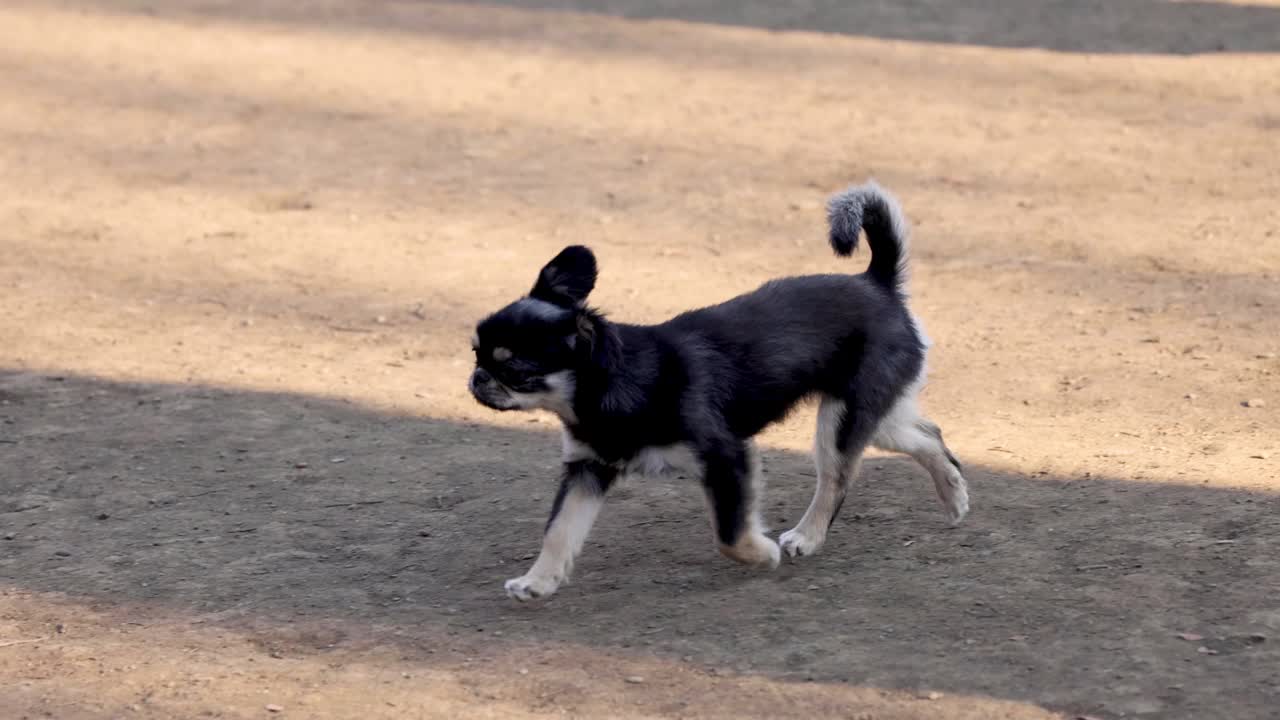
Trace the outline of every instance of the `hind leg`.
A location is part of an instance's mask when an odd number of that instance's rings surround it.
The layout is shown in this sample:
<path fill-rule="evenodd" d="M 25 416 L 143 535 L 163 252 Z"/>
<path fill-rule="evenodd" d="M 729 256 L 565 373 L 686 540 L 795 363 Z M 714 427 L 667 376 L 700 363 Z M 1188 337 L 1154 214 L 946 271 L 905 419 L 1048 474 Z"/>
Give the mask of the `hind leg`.
<path fill-rule="evenodd" d="M 969 511 L 969 502 L 967 486 L 960 464 L 944 443 L 940 428 L 920 414 L 916 401 L 919 386 L 918 382 L 907 394 L 901 397 L 877 429 L 872 441 L 873 445 L 879 448 L 909 455 L 930 473 L 947 519 L 954 525 L 959 523 Z"/>
<path fill-rule="evenodd" d="M 825 396 L 820 401 L 814 451 L 817 476 L 817 486 L 809 507 L 796 527 L 783 533 L 780 537 L 781 548 L 791 557 L 813 555 L 823 544 L 829 527 L 843 503 L 851 480 L 858 472 L 861 450 L 854 456 L 839 449 L 838 437 L 846 414 L 846 402 L 837 398 Z"/>

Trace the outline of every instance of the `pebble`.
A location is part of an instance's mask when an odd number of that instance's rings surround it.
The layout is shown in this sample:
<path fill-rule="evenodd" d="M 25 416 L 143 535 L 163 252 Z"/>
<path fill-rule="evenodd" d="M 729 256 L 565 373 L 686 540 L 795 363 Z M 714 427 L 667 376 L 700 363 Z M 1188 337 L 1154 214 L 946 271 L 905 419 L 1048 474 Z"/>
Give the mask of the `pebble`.
<path fill-rule="evenodd" d="M 625 678 L 625 682 L 632 684 L 640 684 L 645 682 L 644 678 L 640 676 L 629 676 Z"/>
<path fill-rule="evenodd" d="M 1265 401 L 1261 399 L 1255 399 L 1250 399 L 1243 401 L 1242 406 L 1250 408 L 1260 408 L 1265 407 Z"/>
<path fill-rule="evenodd" d="M 297 462 L 294 467 L 297 469 L 305 469 L 309 467 L 309 464 L 305 462 Z"/>
<path fill-rule="evenodd" d="M 284 707 L 280 705 L 272 703 L 273 704 L 268 704 L 264 707 L 268 712 L 275 713 L 279 713 L 283 711 Z"/>

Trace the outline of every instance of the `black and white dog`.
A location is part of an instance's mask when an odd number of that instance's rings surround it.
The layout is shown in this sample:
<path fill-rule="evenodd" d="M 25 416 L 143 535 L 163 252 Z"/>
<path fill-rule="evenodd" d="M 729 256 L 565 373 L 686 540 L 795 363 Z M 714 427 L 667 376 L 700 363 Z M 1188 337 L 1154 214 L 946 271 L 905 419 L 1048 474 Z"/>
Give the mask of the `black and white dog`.
<path fill-rule="evenodd" d="M 821 547 L 867 445 L 910 455 L 930 473 L 948 519 L 957 524 L 968 511 L 967 487 L 958 462 L 943 443 L 940 428 L 919 414 L 916 398 L 923 385 L 927 342 L 906 304 L 907 227 L 895 199 L 872 182 L 840 193 L 829 200 L 830 241 L 837 255 L 851 255 L 864 229 L 872 252 L 868 271 L 859 275 L 830 274 L 776 279 L 748 294 L 650 326 L 614 323 L 584 304 L 598 277 L 594 253 L 582 246 L 567 247 L 542 269 L 530 294 L 481 321 L 473 339 L 477 365 L 469 389 L 481 404 L 499 410 L 550 409 L 564 424 L 563 476 L 545 529 L 541 553 L 525 575 L 506 581 L 506 593 L 519 600 L 551 595 L 565 581 L 610 488 L 619 474 L 648 466 L 665 449 L 683 445 L 698 458 L 720 552 L 736 561 L 773 568 L 780 562 L 780 546 L 765 535 L 759 512 L 764 487 L 752 438 L 808 396 L 819 397 L 816 445 L 817 489 L 800 523 L 780 536 L 781 547 L 792 557 L 812 554 Z"/>

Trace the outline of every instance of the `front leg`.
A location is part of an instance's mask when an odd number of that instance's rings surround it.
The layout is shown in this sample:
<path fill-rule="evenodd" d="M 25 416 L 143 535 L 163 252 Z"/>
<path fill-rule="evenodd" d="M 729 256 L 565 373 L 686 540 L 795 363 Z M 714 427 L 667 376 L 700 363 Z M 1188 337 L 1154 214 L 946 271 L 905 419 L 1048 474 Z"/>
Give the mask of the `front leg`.
<path fill-rule="evenodd" d="M 541 551 L 533 565 L 525 575 L 506 581 L 505 586 L 507 594 L 516 600 L 524 601 L 553 594 L 566 579 L 603 504 L 604 496 L 619 472 L 614 467 L 590 460 L 577 460 L 565 463 L 563 478 L 553 504 L 550 517 L 545 528 Z"/>

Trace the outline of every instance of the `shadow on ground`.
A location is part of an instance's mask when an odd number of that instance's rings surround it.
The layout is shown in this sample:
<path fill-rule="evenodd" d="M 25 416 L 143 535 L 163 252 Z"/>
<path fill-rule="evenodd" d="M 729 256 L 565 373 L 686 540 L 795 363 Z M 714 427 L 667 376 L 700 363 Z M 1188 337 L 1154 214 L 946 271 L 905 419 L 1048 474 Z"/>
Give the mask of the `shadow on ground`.
<path fill-rule="evenodd" d="M 1216 1 L 1132 0 L 880 0 L 869 2 L 826 0 L 775 2 L 724 0 L 459 0 L 402 4 L 445 8 L 473 6 L 473 16 L 461 24 L 456 14 L 432 16 L 426 25 L 412 22 L 412 12 L 397 12 L 398 21 L 388 22 L 386 13 L 369 14 L 364 22 L 351 13 L 321 12 L 284 2 L 264 2 L 247 12 L 243 6 L 218 3 L 176 3 L 185 10 L 204 17 L 290 23 L 310 26 L 355 25 L 371 29 L 505 35 L 512 29 L 505 20 L 493 17 L 496 8 L 547 11 L 550 24 L 566 11 L 643 20 L 673 20 L 784 31 L 807 31 L 896 40 L 1009 48 L 1040 48 L 1055 51 L 1089 53 L 1190 54 L 1225 52 L 1274 52 L 1280 49 L 1280 8 Z M 124 7 L 155 11 L 135 0 L 83 0 L 77 3 L 103 8 Z"/>
<path fill-rule="evenodd" d="M 1182 716 L 1205 716 L 1223 691 L 1261 718 L 1280 693 L 1280 499 L 1250 492 L 1092 477 L 1024 477 L 981 467 L 982 448 L 967 448 L 976 513 L 961 529 L 946 529 L 922 471 L 898 459 L 874 459 L 823 554 L 765 575 L 729 565 L 714 553 L 695 481 L 686 479 L 629 482 L 612 498 L 569 586 L 544 605 L 518 606 L 502 597 L 501 580 L 522 572 L 535 550 L 554 484 L 557 441 L 544 423 L 525 431 L 381 413 L 336 400 L 205 387 L 131 383 L 8 371 L 0 377 L 0 581 L 17 590 L 62 593 L 106 607 L 149 603 L 291 643 L 295 651 L 322 653 L 354 634 L 376 633 L 427 663 L 473 649 L 553 643 L 674 658 L 778 678 L 953 692 L 1025 700 L 1071 711 L 1164 709 Z M 807 457 L 774 450 L 764 456 L 771 485 L 767 519 L 779 530 L 803 511 L 813 480 Z M 320 638 L 289 633 L 294 623 L 318 623 L 332 630 Z M 1199 644 L 1180 640 L 1180 631 L 1205 635 Z"/>

